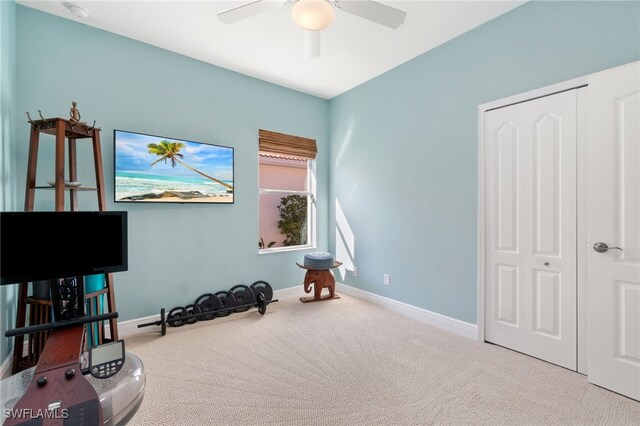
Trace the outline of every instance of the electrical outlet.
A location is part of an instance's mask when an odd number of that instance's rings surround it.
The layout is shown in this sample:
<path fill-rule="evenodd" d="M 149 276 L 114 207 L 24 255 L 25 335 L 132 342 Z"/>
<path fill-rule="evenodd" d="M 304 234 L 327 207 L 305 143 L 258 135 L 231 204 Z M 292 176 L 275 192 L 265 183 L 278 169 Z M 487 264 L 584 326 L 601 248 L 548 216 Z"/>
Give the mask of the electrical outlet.
<path fill-rule="evenodd" d="M 384 274 L 383 277 L 383 284 L 386 285 L 390 285 L 390 275 L 388 274 Z"/>
<path fill-rule="evenodd" d="M 353 277 L 357 277 L 358 275 L 358 270 L 357 266 L 353 266 L 352 271 L 352 273 Z"/>

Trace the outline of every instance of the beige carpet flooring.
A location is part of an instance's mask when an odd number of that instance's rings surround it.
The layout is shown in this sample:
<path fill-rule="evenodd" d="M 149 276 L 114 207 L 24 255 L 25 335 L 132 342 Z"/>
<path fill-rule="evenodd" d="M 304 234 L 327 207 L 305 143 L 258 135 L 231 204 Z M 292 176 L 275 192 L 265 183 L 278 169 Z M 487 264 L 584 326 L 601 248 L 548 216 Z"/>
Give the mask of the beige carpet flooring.
<path fill-rule="evenodd" d="M 147 378 L 146 394 L 140 408 L 130 425 L 247 425 L 270 424 L 297 425 L 412 425 L 416 424 L 485 425 L 640 425 L 640 403 L 588 383 L 585 376 L 500 347 L 481 343 L 428 326 L 363 301 L 342 295 L 343 299 L 305 305 L 294 299 L 271 304 L 264 318 L 255 310 L 180 328 L 170 328 L 163 338 L 156 330 L 126 339 L 127 350 L 137 354 L 144 362 Z"/>

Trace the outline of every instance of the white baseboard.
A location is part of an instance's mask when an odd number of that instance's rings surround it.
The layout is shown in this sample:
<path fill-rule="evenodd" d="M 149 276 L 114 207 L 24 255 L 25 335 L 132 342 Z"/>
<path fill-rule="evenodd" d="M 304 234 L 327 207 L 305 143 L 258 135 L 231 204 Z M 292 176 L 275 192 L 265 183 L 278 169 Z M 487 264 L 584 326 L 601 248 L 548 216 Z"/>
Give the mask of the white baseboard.
<path fill-rule="evenodd" d="M 152 329 L 144 328 L 138 328 L 138 325 L 141 324 L 158 321 L 160 320 L 160 314 L 123 321 L 118 321 L 118 330 L 119 338 L 121 339 L 146 332 Z M 303 294 L 302 286 L 298 285 L 298 286 L 288 288 L 274 291 L 273 299 L 284 300 L 298 297 Z M 106 333 L 110 334 L 108 323 L 105 327 Z"/>
<path fill-rule="evenodd" d="M 160 320 L 160 314 L 137 318 L 130 320 L 122 321 L 118 321 L 118 338 L 123 339 L 127 337 L 142 333 L 151 329 L 139 328 L 138 329 L 138 325 L 141 324 L 158 321 Z M 105 333 L 110 334 L 110 329 L 109 324 L 105 324 Z"/>
<path fill-rule="evenodd" d="M 12 364 L 13 354 L 13 350 L 12 350 L 5 359 L 2 363 L 0 369 L 0 380 L 5 378 L 9 376 L 11 374 Z"/>
<path fill-rule="evenodd" d="M 383 307 L 403 315 L 450 332 L 473 339 L 477 339 L 477 326 L 472 324 L 401 302 L 382 296 L 339 283 L 337 283 L 337 290 L 345 294 Z M 124 338 L 149 331 L 151 329 L 145 328 L 138 328 L 138 324 L 159 321 L 160 317 L 158 313 L 155 315 L 118 322 L 119 337 Z M 283 300 L 296 298 L 304 295 L 302 285 L 274 291 L 273 299 Z M 106 325 L 107 333 L 109 327 Z"/>
<path fill-rule="evenodd" d="M 300 297 L 305 295 L 302 284 L 292 287 L 288 288 L 274 291 L 274 299 L 284 300 L 296 298 Z"/>
<path fill-rule="evenodd" d="M 383 307 L 400 314 L 447 331 L 472 339 L 477 339 L 477 325 L 469 323 L 411 305 L 340 283 L 337 283 L 337 290 L 348 295 Z"/>

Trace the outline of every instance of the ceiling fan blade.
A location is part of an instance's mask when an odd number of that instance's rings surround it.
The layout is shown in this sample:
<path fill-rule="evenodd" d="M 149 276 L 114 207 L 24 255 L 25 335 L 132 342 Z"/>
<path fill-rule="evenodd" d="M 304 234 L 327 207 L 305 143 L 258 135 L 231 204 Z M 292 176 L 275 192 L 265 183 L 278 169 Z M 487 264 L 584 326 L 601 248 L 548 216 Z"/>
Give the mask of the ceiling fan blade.
<path fill-rule="evenodd" d="M 304 55 L 305 59 L 313 59 L 320 56 L 321 46 L 321 40 L 320 31 L 310 31 L 304 30 Z"/>
<path fill-rule="evenodd" d="M 234 23 L 274 8 L 283 6 L 286 2 L 273 0 L 259 0 L 228 10 L 217 15 L 220 21 L 229 24 Z"/>
<path fill-rule="evenodd" d="M 336 0 L 335 3 L 337 7 L 344 11 L 393 29 L 396 29 L 404 23 L 407 13 L 399 9 L 394 8 L 372 0 Z"/>

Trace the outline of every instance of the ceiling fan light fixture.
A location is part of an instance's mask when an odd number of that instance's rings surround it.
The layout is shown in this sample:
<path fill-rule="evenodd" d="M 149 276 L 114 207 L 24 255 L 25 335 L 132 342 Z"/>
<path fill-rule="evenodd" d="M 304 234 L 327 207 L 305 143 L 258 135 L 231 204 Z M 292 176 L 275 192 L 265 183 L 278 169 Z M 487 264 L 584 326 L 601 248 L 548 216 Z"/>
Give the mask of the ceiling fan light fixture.
<path fill-rule="evenodd" d="M 292 7 L 292 19 L 294 23 L 303 29 L 310 31 L 319 31 L 328 27 L 332 22 L 335 16 L 335 11 L 333 6 L 328 0 L 297 0 Z"/>

